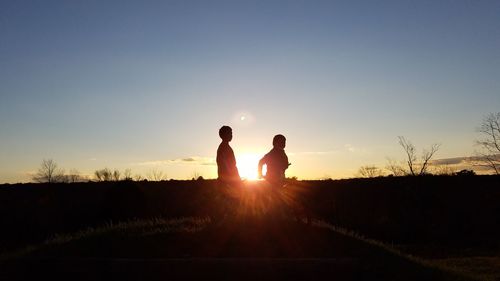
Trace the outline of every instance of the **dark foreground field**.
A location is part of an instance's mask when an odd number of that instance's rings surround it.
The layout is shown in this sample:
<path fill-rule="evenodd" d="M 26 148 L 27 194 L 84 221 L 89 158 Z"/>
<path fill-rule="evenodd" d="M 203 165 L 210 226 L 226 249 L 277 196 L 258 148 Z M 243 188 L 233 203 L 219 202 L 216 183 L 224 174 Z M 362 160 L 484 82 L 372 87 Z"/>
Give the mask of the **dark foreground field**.
<path fill-rule="evenodd" d="M 215 181 L 121 182 L 45 185 L 37 184 L 0 186 L 1 249 L 0 280 L 31 280 L 45 276 L 54 279 L 91 280 L 186 280 L 193 279 L 234 280 L 456 280 L 497 280 L 500 276 L 499 249 L 500 225 L 500 182 L 498 177 L 462 177 L 383 178 L 335 181 L 295 181 L 279 192 L 274 192 L 262 183 L 248 183 L 240 189 L 221 189 Z"/>
<path fill-rule="evenodd" d="M 311 227 L 291 221 L 273 220 L 257 218 L 243 220 L 233 218 L 214 223 L 209 221 L 184 219 L 179 223 L 166 221 L 160 222 L 151 222 L 149 226 L 132 224 L 86 234 L 83 238 L 63 238 L 25 254 L 20 258 L 4 262 L 4 276 L 11 280 L 34 279 L 43 276 L 60 279 L 83 280 L 186 280 L 194 279 L 203 280 L 408 280 L 453 280 L 450 275 L 437 270 L 416 264 L 376 247 L 326 229 Z"/>

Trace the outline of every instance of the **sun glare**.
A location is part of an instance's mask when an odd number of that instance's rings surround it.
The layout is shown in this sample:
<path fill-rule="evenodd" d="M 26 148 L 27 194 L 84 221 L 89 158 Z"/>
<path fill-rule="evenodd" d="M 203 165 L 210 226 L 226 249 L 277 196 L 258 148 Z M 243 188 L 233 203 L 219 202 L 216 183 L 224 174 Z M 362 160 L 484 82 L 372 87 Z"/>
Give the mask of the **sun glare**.
<path fill-rule="evenodd" d="M 237 165 L 240 175 L 241 178 L 249 180 L 254 180 L 258 179 L 258 175 L 257 168 L 259 159 L 260 161 L 261 155 L 247 153 L 249 154 L 243 154 L 237 157 Z"/>

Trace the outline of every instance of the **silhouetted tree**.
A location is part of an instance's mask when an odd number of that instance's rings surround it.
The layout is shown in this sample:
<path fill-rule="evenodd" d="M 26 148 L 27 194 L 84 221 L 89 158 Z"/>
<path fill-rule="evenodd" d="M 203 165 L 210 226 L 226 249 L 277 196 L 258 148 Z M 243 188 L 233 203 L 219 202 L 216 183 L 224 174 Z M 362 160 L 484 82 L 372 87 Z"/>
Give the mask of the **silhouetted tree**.
<path fill-rule="evenodd" d="M 401 145 L 407 156 L 407 165 L 409 170 L 409 174 L 414 176 L 417 175 L 422 175 L 427 174 L 428 166 L 430 161 L 436 152 L 439 150 L 440 144 L 434 144 L 428 149 L 424 149 L 421 158 L 421 162 L 417 163 L 416 149 L 414 145 L 408 140 L 404 136 L 399 136 L 399 144 Z"/>
<path fill-rule="evenodd" d="M 196 171 L 194 171 L 192 175 L 192 180 L 195 180 L 201 177 L 201 175 Z"/>
<path fill-rule="evenodd" d="M 112 178 L 112 173 L 110 169 L 106 168 L 100 170 L 96 170 L 94 174 L 97 181 L 111 181 L 113 177 Z"/>
<path fill-rule="evenodd" d="M 125 178 L 122 178 L 126 181 L 130 181 L 134 179 L 132 177 L 132 173 L 131 169 L 126 169 L 124 172 L 123 177 Z"/>
<path fill-rule="evenodd" d="M 379 168 L 373 165 L 368 165 L 366 166 L 359 167 L 358 174 L 360 177 L 368 178 L 379 177 L 384 175 L 384 172 Z"/>
<path fill-rule="evenodd" d="M 66 181 L 70 183 L 81 182 L 85 180 L 85 177 L 81 176 L 79 171 L 75 169 L 71 169 L 67 175 L 66 176 L 67 180 Z"/>
<path fill-rule="evenodd" d="M 400 164 L 397 163 L 396 160 L 389 158 L 387 158 L 388 163 L 385 168 L 391 172 L 393 176 L 403 176 L 407 174 L 407 172 L 404 167 Z"/>
<path fill-rule="evenodd" d="M 473 176 L 477 174 L 472 170 L 471 170 L 464 169 L 460 171 L 455 173 L 455 175 L 460 176 Z"/>
<path fill-rule="evenodd" d="M 456 174 L 455 169 L 448 165 L 437 165 L 433 170 L 433 174 L 440 175 L 454 175 Z"/>
<path fill-rule="evenodd" d="M 424 149 L 422 156 L 422 163 L 421 165 L 419 174 L 422 175 L 427 173 L 428 167 L 431 160 L 435 153 L 439 150 L 440 146 L 440 144 L 434 144 L 427 150 L 428 149 Z"/>
<path fill-rule="evenodd" d="M 410 172 L 410 174 L 415 175 L 414 167 L 416 160 L 417 162 L 416 150 L 415 146 L 412 143 L 402 136 L 398 136 L 399 140 L 399 144 L 401 145 L 407 156 L 407 162 L 406 162 Z"/>
<path fill-rule="evenodd" d="M 158 169 L 151 169 L 147 175 L 147 179 L 153 181 L 161 181 L 166 179 L 166 174 L 164 174 L 164 172 Z"/>
<path fill-rule="evenodd" d="M 113 180 L 115 181 L 119 181 L 120 179 L 120 172 L 118 170 L 114 170 L 112 176 Z"/>
<path fill-rule="evenodd" d="M 476 159 L 473 161 L 475 165 L 486 167 L 494 171 L 495 174 L 500 175 L 500 112 L 495 113 L 497 114 L 491 113 L 484 118 L 478 130 L 483 137 L 475 142 L 480 147 L 480 151 L 476 151 L 477 157 L 473 158 Z"/>
<path fill-rule="evenodd" d="M 143 176 L 139 174 L 135 174 L 133 178 L 134 178 L 135 181 L 140 181 L 144 180 L 144 177 Z"/>
<path fill-rule="evenodd" d="M 44 183 L 50 183 L 59 182 L 63 180 L 64 174 L 64 170 L 60 169 L 59 169 L 57 164 L 54 160 L 50 159 L 44 159 L 41 164 L 41 167 L 40 167 L 35 175 L 32 179 L 37 182 Z"/>

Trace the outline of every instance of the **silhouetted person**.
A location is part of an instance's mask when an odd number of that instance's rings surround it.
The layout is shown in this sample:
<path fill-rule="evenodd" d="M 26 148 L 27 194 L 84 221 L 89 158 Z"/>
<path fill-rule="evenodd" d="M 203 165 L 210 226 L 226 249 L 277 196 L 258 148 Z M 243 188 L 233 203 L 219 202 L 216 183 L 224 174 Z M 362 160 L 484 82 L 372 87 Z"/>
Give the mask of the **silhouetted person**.
<path fill-rule="evenodd" d="M 266 165 L 267 169 L 266 175 L 263 177 L 268 181 L 276 185 L 282 185 L 284 181 L 285 177 L 285 171 L 291 163 L 288 162 L 288 158 L 284 150 L 286 143 L 286 138 L 280 134 L 273 137 L 273 149 L 269 152 L 259 161 L 258 168 L 258 172 L 259 178 L 263 178 L 262 171 L 263 165 Z"/>
<path fill-rule="evenodd" d="M 222 126 L 219 131 L 219 135 L 222 140 L 217 150 L 217 155 L 216 159 L 218 170 L 218 180 L 230 184 L 238 183 L 241 181 L 238 170 L 236 166 L 236 160 L 232 149 L 229 144 L 232 139 L 232 129 L 228 126 Z"/>

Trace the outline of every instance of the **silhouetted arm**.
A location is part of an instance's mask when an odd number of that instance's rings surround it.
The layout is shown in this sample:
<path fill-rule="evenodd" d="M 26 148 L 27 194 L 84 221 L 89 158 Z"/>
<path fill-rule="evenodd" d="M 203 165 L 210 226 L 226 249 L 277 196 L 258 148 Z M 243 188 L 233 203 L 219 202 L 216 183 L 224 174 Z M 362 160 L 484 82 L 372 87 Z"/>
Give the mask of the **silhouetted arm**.
<path fill-rule="evenodd" d="M 258 178 L 262 178 L 263 177 L 262 172 L 263 165 L 265 164 L 265 157 L 264 157 L 259 161 L 258 166 Z"/>
<path fill-rule="evenodd" d="M 285 164 L 284 162 L 285 166 L 285 170 L 288 169 L 288 167 L 292 164 L 288 162 L 288 158 L 286 154 L 285 155 Z"/>
<path fill-rule="evenodd" d="M 230 146 L 228 152 L 227 165 L 230 172 L 230 177 L 234 180 L 241 180 L 238 169 L 236 163 L 236 159 L 234 153 L 234 152 Z"/>

